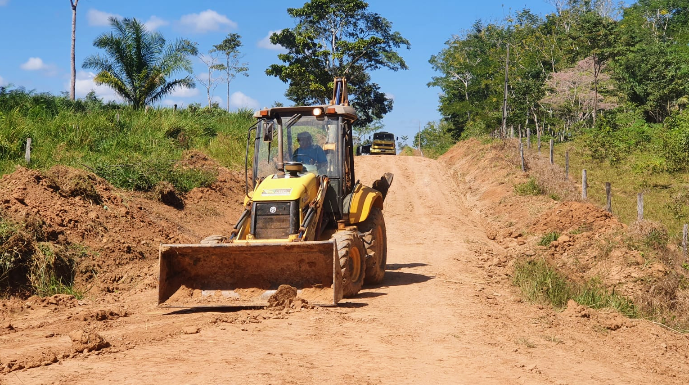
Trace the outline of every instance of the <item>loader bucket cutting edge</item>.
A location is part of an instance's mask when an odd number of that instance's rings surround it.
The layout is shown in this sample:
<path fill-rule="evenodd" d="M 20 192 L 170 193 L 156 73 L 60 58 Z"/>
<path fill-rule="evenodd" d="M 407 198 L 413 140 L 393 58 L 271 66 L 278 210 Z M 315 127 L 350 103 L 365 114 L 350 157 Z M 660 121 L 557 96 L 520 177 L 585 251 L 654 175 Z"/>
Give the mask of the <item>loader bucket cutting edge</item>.
<path fill-rule="evenodd" d="M 290 285 L 297 289 L 299 297 L 314 305 L 335 306 L 342 297 L 341 272 L 335 241 L 314 241 L 310 242 L 272 243 L 251 243 L 247 242 L 211 245 L 203 244 L 161 244 L 159 257 L 160 267 L 158 305 L 165 307 L 235 307 L 268 306 L 268 299 L 280 285 Z"/>

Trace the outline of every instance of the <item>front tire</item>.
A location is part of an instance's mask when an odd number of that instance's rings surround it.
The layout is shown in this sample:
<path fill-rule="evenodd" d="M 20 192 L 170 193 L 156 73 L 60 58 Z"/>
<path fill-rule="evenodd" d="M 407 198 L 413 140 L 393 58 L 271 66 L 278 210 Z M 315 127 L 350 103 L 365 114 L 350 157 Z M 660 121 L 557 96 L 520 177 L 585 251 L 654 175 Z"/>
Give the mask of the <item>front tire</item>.
<path fill-rule="evenodd" d="M 356 295 L 360 290 L 364 282 L 365 270 L 365 251 L 363 243 L 361 239 L 355 232 L 349 231 L 339 231 L 332 237 L 336 240 L 339 259 L 342 273 L 343 297 L 350 298 Z"/>
<path fill-rule="evenodd" d="M 359 224 L 358 228 L 362 235 L 367 254 L 365 268 L 365 284 L 377 284 L 382 282 L 385 274 L 387 255 L 387 244 L 385 223 L 382 210 L 376 207 L 373 207 L 366 220 Z"/>

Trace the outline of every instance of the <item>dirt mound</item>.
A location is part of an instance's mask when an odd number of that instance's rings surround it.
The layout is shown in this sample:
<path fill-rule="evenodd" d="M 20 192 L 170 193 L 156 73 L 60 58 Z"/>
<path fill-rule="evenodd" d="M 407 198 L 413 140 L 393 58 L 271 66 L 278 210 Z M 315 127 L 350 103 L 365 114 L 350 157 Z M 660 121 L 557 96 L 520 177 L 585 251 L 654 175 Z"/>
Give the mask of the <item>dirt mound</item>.
<path fill-rule="evenodd" d="M 539 234 L 551 232 L 557 232 L 561 233 L 572 232 L 597 231 L 603 231 L 621 229 L 627 226 L 622 224 L 610 213 L 590 203 L 569 201 L 571 202 L 561 202 L 549 210 L 541 214 L 534 225 L 531 228 L 532 231 Z"/>
<path fill-rule="evenodd" d="M 667 244 L 667 233 L 661 225 L 645 221 L 627 225 L 619 221 L 615 216 L 590 202 L 574 200 L 556 200 L 546 194 L 521 196 L 515 193 L 515 186 L 534 178 L 538 184 L 549 183 L 538 178 L 550 178 L 549 173 L 538 168 L 550 168 L 548 162 L 532 161 L 530 172 L 522 172 L 515 156 L 516 148 L 510 141 L 485 145 L 474 139 L 458 143 L 439 159 L 460 182 L 460 192 L 469 206 L 480 211 L 486 220 L 483 224 L 487 238 L 494 240 L 504 248 L 509 260 L 513 261 L 519 258 L 543 258 L 572 280 L 579 283 L 598 282 L 607 290 L 633 299 L 645 312 L 675 319 L 679 324 L 689 322 L 689 318 L 682 309 L 689 309 L 689 290 L 680 282 L 686 282 L 686 272 L 675 246 Z M 568 183 L 561 191 L 576 191 L 579 187 L 572 181 L 566 181 L 560 178 L 558 183 Z M 564 197 L 572 194 L 555 194 Z"/>
<path fill-rule="evenodd" d="M 76 330 L 68 334 L 72 342 L 72 350 L 75 352 L 82 352 L 86 353 L 90 351 L 96 351 L 111 346 L 102 336 L 95 332 L 92 331 Z"/>
<path fill-rule="evenodd" d="M 155 269 L 159 243 L 194 243 L 212 233 L 228 233 L 231 223 L 212 221 L 213 217 L 235 217 L 240 211 L 244 180 L 236 173 L 220 167 L 202 154 L 190 153 L 183 163 L 184 167 L 212 167 L 218 175 L 216 183 L 207 188 L 194 189 L 184 197 L 187 207 L 182 211 L 155 200 L 146 194 L 116 189 L 95 174 L 62 166 L 55 167 L 44 173 L 18 166 L 14 173 L 4 175 L 0 181 L 0 215 L 16 223 L 35 224 L 33 228 L 40 233 L 39 241 L 70 247 L 76 264 L 74 281 L 80 291 L 92 294 L 122 292 L 136 287 L 147 288 L 156 286 Z"/>

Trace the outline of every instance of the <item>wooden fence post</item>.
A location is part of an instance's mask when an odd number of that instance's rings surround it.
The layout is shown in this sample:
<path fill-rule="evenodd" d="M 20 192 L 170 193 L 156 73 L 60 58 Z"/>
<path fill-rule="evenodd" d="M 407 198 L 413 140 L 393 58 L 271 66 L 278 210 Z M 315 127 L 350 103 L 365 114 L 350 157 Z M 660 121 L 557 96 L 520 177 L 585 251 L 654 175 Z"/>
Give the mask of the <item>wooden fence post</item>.
<path fill-rule="evenodd" d="M 643 193 L 638 193 L 637 198 L 637 220 L 642 222 L 643 218 L 644 205 L 643 202 Z"/>
<path fill-rule="evenodd" d="M 551 138 L 550 141 L 550 164 L 553 165 L 554 163 L 554 139 Z"/>
<path fill-rule="evenodd" d="M 611 183 L 609 182 L 605 182 L 606 200 L 606 205 L 605 210 L 611 213 L 612 213 L 611 202 Z"/>
<path fill-rule="evenodd" d="M 587 171 L 588 170 L 584 169 L 582 171 L 582 199 L 585 200 L 587 199 L 587 186 L 588 188 L 587 181 Z"/>
<path fill-rule="evenodd" d="M 539 131 L 537 127 L 537 147 L 539 154 L 541 150 L 541 134 L 540 129 Z"/>
<path fill-rule="evenodd" d="M 528 127 L 526 127 L 527 145 L 527 149 L 529 149 L 531 148 L 530 143 L 531 145 L 531 141 L 530 139 L 531 135 L 530 128 Z"/>
<path fill-rule="evenodd" d="M 525 165 L 524 152 L 523 145 L 520 140 L 520 146 L 519 148 L 520 152 L 521 164 L 521 168 L 524 173 L 525 169 Z"/>
<path fill-rule="evenodd" d="M 684 225 L 684 229 L 682 232 L 682 254 L 686 259 L 687 255 L 687 236 L 689 232 L 689 225 L 685 223 Z"/>
<path fill-rule="evenodd" d="M 25 160 L 27 165 L 31 164 L 30 163 L 31 157 L 31 144 L 32 140 L 31 138 L 27 138 L 26 144 L 25 155 Z"/>
<path fill-rule="evenodd" d="M 567 150 L 565 154 L 565 179 L 568 179 L 569 167 L 569 151 Z"/>

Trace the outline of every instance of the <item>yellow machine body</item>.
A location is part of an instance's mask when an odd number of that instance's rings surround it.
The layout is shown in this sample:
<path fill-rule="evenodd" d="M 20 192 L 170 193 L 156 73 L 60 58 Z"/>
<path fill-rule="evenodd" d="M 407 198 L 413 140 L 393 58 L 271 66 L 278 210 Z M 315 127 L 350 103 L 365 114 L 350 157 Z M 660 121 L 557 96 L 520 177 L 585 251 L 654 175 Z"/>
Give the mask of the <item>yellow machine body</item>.
<path fill-rule="evenodd" d="M 378 132 L 373 135 L 373 139 L 371 144 L 370 153 L 372 155 L 396 155 L 396 149 L 395 138 L 393 134 L 385 132 Z"/>

